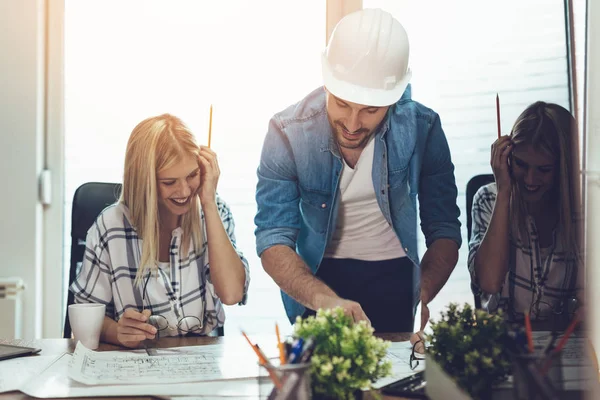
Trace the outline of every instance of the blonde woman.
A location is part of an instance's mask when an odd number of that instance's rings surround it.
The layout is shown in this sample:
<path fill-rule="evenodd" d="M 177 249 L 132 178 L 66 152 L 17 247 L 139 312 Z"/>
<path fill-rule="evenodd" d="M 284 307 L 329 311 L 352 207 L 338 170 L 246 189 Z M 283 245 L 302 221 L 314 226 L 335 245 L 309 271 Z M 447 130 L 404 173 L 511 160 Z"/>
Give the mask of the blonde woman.
<path fill-rule="evenodd" d="M 70 289 L 74 294 L 76 303 L 94 302 L 106 304 L 106 314 L 101 335 L 102 341 L 136 348 L 143 340 L 163 336 L 183 335 L 188 333 L 207 334 L 224 323 L 223 304 L 245 304 L 249 280 L 248 262 L 236 247 L 233 218 L 227 205 L 216 193 L 219 171 L 216 154 L 207 147 L 197 145 L 192 134 L 179 118 L 166 114 L 144 120 L 135 127 L 129 139 L 126 152 L 122 195 L 118 203 L 105 209 L 88 232 L 82 268 Z"/>
<path fill-rule="evenodd" d="M 581 239 L 581 214 L 577 131 L 574 118 L 565 108 L 555 104 L 536 102 L 523 111 L 515 123 L 510 135 L 502 136 L 492 145 L 491 161 L 495 182 L 481 188 L 474 197 L 472 213 L 473 219 L 473 235 L 469 244 L 469 268 L 476 293 L 481 296 L 483 308 L 492 311 L 502 307 L 511 319 L 520 320 L 526 311 L 533 321 L 543 321 L 557 315 L 568 316 L 574 311 L 573 307 L 583 298 L 581 291 L 583 278 Z"/>

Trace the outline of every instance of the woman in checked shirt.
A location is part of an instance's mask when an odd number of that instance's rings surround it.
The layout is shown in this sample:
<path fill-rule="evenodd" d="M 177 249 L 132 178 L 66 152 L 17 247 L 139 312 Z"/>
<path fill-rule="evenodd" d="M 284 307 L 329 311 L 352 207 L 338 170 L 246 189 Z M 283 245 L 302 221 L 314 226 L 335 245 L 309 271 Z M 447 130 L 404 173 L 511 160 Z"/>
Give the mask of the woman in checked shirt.
<path fill-rule="evenodd" d="M 164 114 L 141 121 L 131 133 L 126 151 L 122 194 L 119 202 L 105 209 L 88 232 L 84 258 L 80 272 L 71 287 L 77 303 L 95 302 L 106 304 L 106 313 L 100 340 L 135 348 L 144 340 L 162 336 L 184 335 L 189 333 L 207 334 L 224 323 L 223 304 L 245 304 L 249 281 L 248 263 L 236 246 L 233 218 L 227 204 L 215 193 L 220 172 L 216 155 L 210 148 L 197 145 L 193 135 L 180 119 L 168 114 Z"/>
<path fill-rule="evenodd" d="M 469 269 L 476 294 L 481 296 L 483 308 L 492 311 L 502 307 L 511 319 L 522 319 L 524 312 L 529 312 L 533 321 L 541 321 L 557 315 L 568 315 L 573 312 L 572 304 L 583 297 L 581 292 L 583 275 L 581 237 L 581 214 L 577 128 L 574 119 L 568 111 L 559 105 L 541 102 L 536 102 L 528 107 L 518 118 L 510 134 L 499 138 L 492 146 L 491 161 L 495 182 L 480 188 L 473 200 L 473 235 L 469 244 Z"/>

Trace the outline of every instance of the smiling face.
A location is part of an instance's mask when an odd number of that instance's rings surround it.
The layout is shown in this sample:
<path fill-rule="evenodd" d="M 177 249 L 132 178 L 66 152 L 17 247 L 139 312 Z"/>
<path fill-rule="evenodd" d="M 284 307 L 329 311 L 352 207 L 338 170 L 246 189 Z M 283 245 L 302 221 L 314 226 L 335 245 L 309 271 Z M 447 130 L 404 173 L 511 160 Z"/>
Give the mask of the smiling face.
<path fill-rule="evenodd" d="M 172 166 L 159 171 L 157 175 L 159 212 L 163 218 L 178 217 L 186 213 L 190 210 L 190 205 L 192 197 L 196 194 L 200 184 L 200 171 L 197 158 L 187 154 L 183 159 Z"/>
<path fill-rule="evenodd" d="M 554 186 L 558 166 L 556 157 L 536 149 L 532 144 L 518 144 L 513 151 L 511 160 L 512 172 L 514 178 L 522 194 L 523 198 L 526 202 L 533 203 L 540 201 Z"/>
<path fill-rule="evenodd" d="M 375 107 L 357 104 L 345 101 L 334 96 L 328 90 L 326 93 L 326 107 L 329 120 L 336 140 L 340 147 L 348 149 L 363 149 L 385 116 L 389 106 L 381 107 Z"/>

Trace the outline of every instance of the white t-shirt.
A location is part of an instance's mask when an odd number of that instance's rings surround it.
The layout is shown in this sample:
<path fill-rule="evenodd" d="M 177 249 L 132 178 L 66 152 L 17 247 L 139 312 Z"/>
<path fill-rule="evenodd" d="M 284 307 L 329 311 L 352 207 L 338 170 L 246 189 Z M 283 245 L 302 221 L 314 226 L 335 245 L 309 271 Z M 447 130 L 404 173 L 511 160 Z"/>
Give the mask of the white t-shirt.
<path fill-rule="evenodd" d="M 325 258 L 348 258 L 369 261 L 377 261 L 398 258 L 406 256 L 401 244 L 391 225 L 386 220 L 377 201 L 372 179 L 372 173 L 374 153 L 374 141 L 372 138 L 362 152 L 354 169 L 350 168 L 345 161 L 340 179 L 339 190 L 339 207 L 336 228 L 332 238 L 325 251 Z"/>

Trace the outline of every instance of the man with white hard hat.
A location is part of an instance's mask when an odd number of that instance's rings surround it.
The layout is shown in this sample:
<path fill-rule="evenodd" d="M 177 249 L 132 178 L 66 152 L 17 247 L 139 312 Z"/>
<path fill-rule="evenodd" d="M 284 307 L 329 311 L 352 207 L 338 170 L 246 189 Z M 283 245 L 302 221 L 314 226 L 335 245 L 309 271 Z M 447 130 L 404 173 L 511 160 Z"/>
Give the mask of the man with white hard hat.
<path fill-rule="evenodd" d="M 306 316 L 318 309 L 340 306 L 356 321 L 367 320 L 379 332 L 412 332 L 417 303 L 422 302 L 421 330 L 430 316 L 427 305 L 444 285 L 456 264 L 461 240 L 454 167 L 438 114 L 411 99 L 408 37 L 402 25 L 387 12 L 377 9 L 366 9 L 349 14 L 338 23 L 322 56 L 323 85 L 299 102 L 276 114 L 270 121 L 258 169 L 256 231 L 257 250 L 265 270 L 281 288 L 284 305 L 291 323 L 298 316 Z M 420 262 L 417 251 L 417 197 L 419 202 L 420 225 L 426 239 L 427 251 Z"/>

